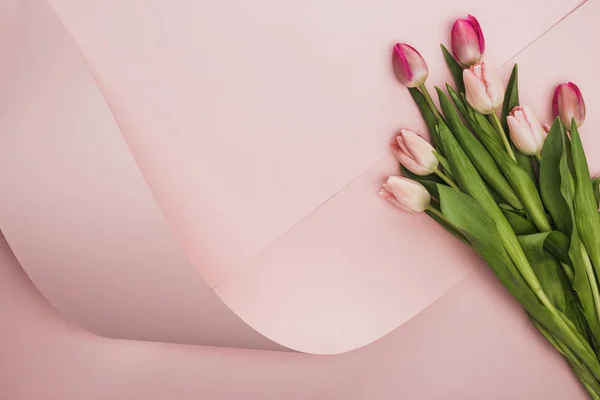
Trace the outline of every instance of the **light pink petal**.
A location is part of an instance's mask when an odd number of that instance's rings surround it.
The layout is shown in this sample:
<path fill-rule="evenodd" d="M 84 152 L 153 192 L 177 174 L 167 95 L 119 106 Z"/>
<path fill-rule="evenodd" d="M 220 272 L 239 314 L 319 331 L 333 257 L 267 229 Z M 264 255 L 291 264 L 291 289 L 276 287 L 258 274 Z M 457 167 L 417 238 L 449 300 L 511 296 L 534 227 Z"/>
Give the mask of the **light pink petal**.
<path fill-rule="evenodd" d="M 477 70 L 475 67 L 474 71 L 466 68 L 463 72 L 463 78 L 465 85 L 467 101 L 475 110 L 483 114 L 489 114 L 495 110 L 487 93 L 487 90 L 483 82 L 477 76 Z"/>

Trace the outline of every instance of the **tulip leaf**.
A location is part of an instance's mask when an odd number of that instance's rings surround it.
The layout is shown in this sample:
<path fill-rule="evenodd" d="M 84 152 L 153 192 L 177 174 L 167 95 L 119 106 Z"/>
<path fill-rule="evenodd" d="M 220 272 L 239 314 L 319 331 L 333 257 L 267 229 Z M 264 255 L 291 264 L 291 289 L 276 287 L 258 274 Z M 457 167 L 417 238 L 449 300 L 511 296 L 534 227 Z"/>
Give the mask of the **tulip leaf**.
<path fill-rule="evenodd" d="M 476 251 L 489 262 L 488 258 L 494 259 L 493 265 L 490 265 L 500 280 L 508 286 L 515 286 L 515 290 L 520 291 L 528 287 L 521 275 L 514 265 L 503 246 L 495 222 L 476 200 L 457 190 L 446 186 L 440 185 L 439 189 L 441 210 L 450 223 L 462 231 Z"/>
<path fill-rule="evenodd" d="M 557 117 L 545 141 L 541 154 L 541 158 L 539 171 L 540 177 L 540 189 L 544 205 L 551 216 L 555 226 L 560 231 L 569 236 L 571 235 L 573 223 L 571 215 L 571 210 L 566 198 L 561 191 L 561 183 L 563 179 L 567 179 L 572 180 L 571 174 L 567 168 L 561 175 L 560 164 L 561 160 L 568 162 L 569 153 L 568 148 L 568 139 L 562 124 Z"/>
<path fill-rule="evenodd" d="M 573 310 L 567 310 L 567 303 L 576 304 L 575 297 L 570 287 L 570 282 L 555 257 L 544 249 L 544 244 L 549 233 L 538 233 L 527 235 L 519 236 L 519 240 L 523 249 L 539 280 L 544 291 L 553 304 L 561 311 L 570 317 L 573 322 L 579 318 L 571 318 L 570 312 Z"/>
<path fill-rule="evenodd" d="M 589 336 L 586 320 L 579 306 L 577 296 L 573 290 L 569 279 L 563 270 L 560 264 L 554 256 L 545 250 L 545 243 L 550 233 L 539 233 L 530 235 L 519 236 L 519 240 L 523 249 L 539 280 L 543 290 L 554 306 L 569 318 L 569 319 L 584 336 Z"/>
<path fill-rule="evenodd" d="M 570 213 L 571 222 L 572 221 L 570 242 L 568 253 L 573 271 L 572 286 L 578 296 L 584 314 L 596 343 L 600 343 L 600 320 L 599 316 L 600 306 L 600 295 L 596 281 L 596 276 L 588 254 L 579 236 L 574 206 L 575 188 L 575 182 L 571 172 L 574 168 L 571 165 L 568 151 L 564 151 L 557 166 L 560 174 L 560 179 L 554 183 L 560 188 L 560 192 L 564 199 Z M 562 125 L 558 120 L 555 124 L 560 124 L 562 129 Z M 569 142 L 565 141 L 567 150 Z"/>
<path fill-rule="evenodd" d="M 548 220 L 540 197 L 534 181 L 526 171 L 509 156 L 500 142 L 497 134 L 493 136 L 488 132 L 487 129 L 481 129 L 478 135 L 482 143 L 487 149 L 519 198 L 525 208 L 540 231 L 550 231 L 551 227 Z M 477 132 L 477 126 L 483 126 L 475 124 L 474 128 Z"/>
<path fill-rule="evenodd" d="M 528 220 L 517 214 L 511 211 L 502 208 L 502 211 L 507 220 L 517 235 L 523 235 L 532 234 L 538 232 L 536 227 Z"/>
<path fill-rule="evenodd" d="M 463 233 L 458 229 L 447 221 L 439 216 L 435 213 L 429 210 L 425 210 L 426 214 L 428 215 L 444 228 L 448 232 L 460 240 L 469 245 L 471 244 L 469 242 Z"/>
<path fill-rule="evenodd" d="M 575 222 L 579 236 L 589 255 L 595 270 L 597 277 L 600 277 L 600 219 L 598 216 L 598 210 L 585 154 L 578 130 L 577 126 L 573 120 L 571 131 L 571 148 L 575 185 L 574 206 Z"/>
<path fill-rule="evenodd" d="M 600 209 L 600 176 L 592 179 L 592 183 L 595 197 L 596 197 L 596 203 L 599 209 Z"/>
<path fill-rule="evenodd" d="M 574 272 L 574 277 L 572 281 L 572 286 L 578 296 L 581 307 L 587 321 L 596 344 L 600 344 L 600 294 L 596 280 L 593 267 L 587 252 L 579 237 L 577 226 L 574 226 L 571 238 L 571 243 L 569 253 L 572 263 Z"/>
<path fill-rule="evenodd" d="M 442 111 L 449 126 L 459 143 L 474 165 L 481 176 L 508 204 L 517 209 L 524 209 L 519 199 L 487 150 L 479 140 L 474 136 L 471 133 L 461 120 L 456 108 L 452 105 L 450 101 L 440 88 L 436 87 L 437 92 Z"/>
<path fill-rule="evenodd" d="M 452 76 L 455 83 L 457 89 L 459 93 L 465 92 L 463 77 L 463 68 L 456 60 L 443 44 L 440 44 L 444 57 Z"/>
<path fill-rule="evenodd" d="M 587 340 L 577 329 L 576 325 L 572 322 L 557 309 L 554 313 L 542 305 L 516 268 L 502 243 L 502 235 L 498 229 L 497 219 L 493 217 L 483 208 L 481 203 L 466 194 L 449 187 L 439 186 L 441 208 L 444 215 L 452 225 L 461 230 L 473 248 L 488 264 L 502 283 L 519 302 L 531 316 L 555 338 L 563 342 L 574 354 L 596 377 L 600 377 L 600 367 L 592 349 L 588 344 Z M 518 240 L 516 245 L 520 247 Z"/>
<path fill-rule="evenodd" d="M 518 76 L 518 66 L 519 65 L 515 64 L 512 70 L 506 89 L 502 110 L 501 119 L 504 128 L 508 133 L 508 125 L 506 121 L 507 117 L 514 107 L 519 106 Z"/>
<path fill-rule="evenodd" d="M 415 88 L 408 88 L 409 91 L 413 99 L 417 106 L 426 125 L 431 139 L 432 144 L 441 154 L 441 150 L 439 147 L 439 140 L 436 128 L 438 121 L 432 110 L 430 108 L 426 101 L 425 97 L 419 89 Z"/>
<path fill-rule="evenodd" d="M 561 232 L 557 231 L 553 231 L 549 232 L 545 232 L 544 248 L 551 253 L 562 263 L 568 266 L 571 266 L 571 260 L 569 255 L 570 243 L 570 239 L 565 235 Z M 572 275 L 573 272 L 571 268 L 567 274 Z"/>
<path fill-rule="evenodd" d="M 475 134 L 481 139 L 482 134 L 486 136 L 491 140 L 496 140 L 502 146 L 502 140 L 485 116 L 474 111 L 465 98 L 464 94 L 459 94 L 449 85 L 445 85 L 454 104 L 461 114 L 464 119 L 469 125 Z"/>
<path fill-rule="evenodd" d="M 519 105 L 518 74 L 518 66 L 516 63 L 513 67 L 507 86 L 503 103 L 501 118 L 502 125 L 505 132 L 509 132 L 507 121 L 507 117 L 514 108 Z M 515 157 L 517 162 L 527 173 L 534 182 L 536 182 L 536 180 L 531 157 L 521 153 L 513 147 Z"/>

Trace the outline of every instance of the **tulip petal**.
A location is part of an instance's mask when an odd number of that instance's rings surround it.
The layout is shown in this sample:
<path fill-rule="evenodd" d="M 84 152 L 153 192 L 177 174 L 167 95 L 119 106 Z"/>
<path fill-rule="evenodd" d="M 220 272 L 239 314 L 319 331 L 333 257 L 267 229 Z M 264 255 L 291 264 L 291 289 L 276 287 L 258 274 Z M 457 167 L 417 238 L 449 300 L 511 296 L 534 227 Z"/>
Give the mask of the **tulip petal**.
<path fill-rule="evenodd" d="M 485 51 L 485 39 L 480 25 L 477 19 L 473 16 L 469 14 L 467 17 L 467 21 L 473 26 L 474 31 L 475 31 L 478 38 L 479 48 L 482 55 Z"/>
<path fill-rule="evenodd" d="M 414 159 L 431 173 L 437 167 L 439 163 L 434 154 L 435 149 L 423 138 L 417 134 L 409 130 L 402 130 L 402 136 L 405 144 L 409 151 L 412 158 Z"/>
<path fill-rule="evenodd" d="M 488 114 L 494 111 L 490 98 L 488 97 L 486 88 L 483 82 L 479 78 L 474 71 L 466 68 L 463 72 L 463 78 L 465 85 L 467 101 L 475 110 L 483 114 Z"/>
<path fill-rule="evenodd" d="M 419 183 L 403 177 L 395 176 L 390 176 L 387 181 L 383 184 L 383 188 L 391 192 L 399 203 L 413 212 L 422 212 L 428 208 L 430 201 L 430 196 L 425 187 Z"/>
<path fill-rule="evenodd" d="M 452 28 L 451 34 L 452 50 L 455 57 L 463 66 L 467 67 L 480 62 L 483 56 L 483 53 L 481 49 L 481 40 L 482 36 L 480 36 L 481 31 L 478 24 L 475 25 L 468 19 L 457 19 Z"/>

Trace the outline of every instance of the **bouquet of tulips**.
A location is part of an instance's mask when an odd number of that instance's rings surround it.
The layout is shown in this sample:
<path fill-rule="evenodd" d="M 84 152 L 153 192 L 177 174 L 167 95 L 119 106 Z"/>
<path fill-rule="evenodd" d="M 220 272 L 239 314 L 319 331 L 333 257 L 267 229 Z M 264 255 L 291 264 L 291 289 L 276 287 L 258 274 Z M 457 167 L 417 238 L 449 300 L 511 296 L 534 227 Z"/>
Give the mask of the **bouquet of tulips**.
<path fill-rule="evenodd" d="M 527 106 L 519 104 L 517 64 L 505 88 L 484 56 L 484 37 L 477 19 L 470 16 L 455 22 L 451 31 L 452 54 L 442 44 L 442 50 L 454 81 L 454 86 L 446 85 L 446 92 L 436 87 L 440 110 L 435 105 L 425 85 L 429 73 L 427 65 L 417 50 L 406 44 L 395 44 L 393 51 L 393 67 L 398 80 L 406 86 L 419 109 L 429 131 L 431 143 L 408 129 L 401 130 L 392 142 L 392 151 L 401 165 L 402 176 L 390 176 L 383 185 L 380 195 L 405 211 L 426 213 L 448 231 L 470 246 L 486 261 L 509 292 L 518 300 L 542 335 L 564 356 L 592 399 L 600 399 L 600 226 L 598 178 L 591 178 L 579 131 L 587 113 L 579 87 L 572 83 L 559 84 L 551 101 L 556 118 L 551 126 L 539 122 Z"/>

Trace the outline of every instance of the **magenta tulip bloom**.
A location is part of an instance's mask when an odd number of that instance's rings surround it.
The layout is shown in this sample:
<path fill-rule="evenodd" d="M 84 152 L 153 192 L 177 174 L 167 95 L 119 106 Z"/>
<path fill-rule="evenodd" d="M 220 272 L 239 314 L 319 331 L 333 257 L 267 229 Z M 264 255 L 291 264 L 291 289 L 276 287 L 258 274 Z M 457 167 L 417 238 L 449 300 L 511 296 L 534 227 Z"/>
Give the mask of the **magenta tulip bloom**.
<path fill-rule="evenodd" d="M 502 105 L 504 93 L 504 89 L 502 84 L 495 71 L 488 62 L 484 61 L 471 67 L 463 71 L 463 78 L 465 86 L 466 96 L 468 103 L 478 112 L 482 114 L 491 114 Z"/>
<path fill-rule="evenodd" d="M 507 123 L 509 127 L 511 139 L 520 152 L 527 155 L 535 155 L 540 154 L 543 146 L 546 135 L 543 127 L 538 121 L 530 109 L 526 106 L 516 106 L 507 117 Z"/>
<path fill-rule="evenodd" d="M 439 162 L 434 154 L 434 149 L 427 141 L 417 134 L 407 129 L 402 129 L 393 141 L 391 146 L 395 157 L 401 164 L 414 174 L 421 176 L 428 175 L 434 172 L 438 167 Z"/>
<path fill-rule="evenodd" d="M 424 186 L 417 182 L 400 176 L 390 176 L 382 186 L 379 195 L 403 210 L 414 213 L 423 212 L 429 207 L 430 201 L 430 195 Z"/>
<path fill-rule="evenodd" d="M 573 118 L 577 126 L 581 126 L 584 122 L 586 115 L 586 107 L 580 90 L 577 85 L 571 82 L 558 85 L 555 90 L 553 98 L 553 111 L 554 115 L 559 117 L 565 126 L 570 129 Z"/>
<path fill-rule="evenodd" d="M 417 50 L 407 44 L 401 43 L 397 43 L 393 49 L 393 54 L 392 58 L 394 71 L 399 81 L 404 85 L 410 88 L 422 85 L 427 79 L 429 71 L 425 61 Z"/>
<path fill-rule="evenodd" d="M 481 61 L 483 57 L 485 49 L 485 40 L 480 25 L 475 17 L 468 15 L 468 18 L 460 18 L 455 21 L 451 32 L 452 50 L 455 58 L 463 67 L 468 67 Z"/>

